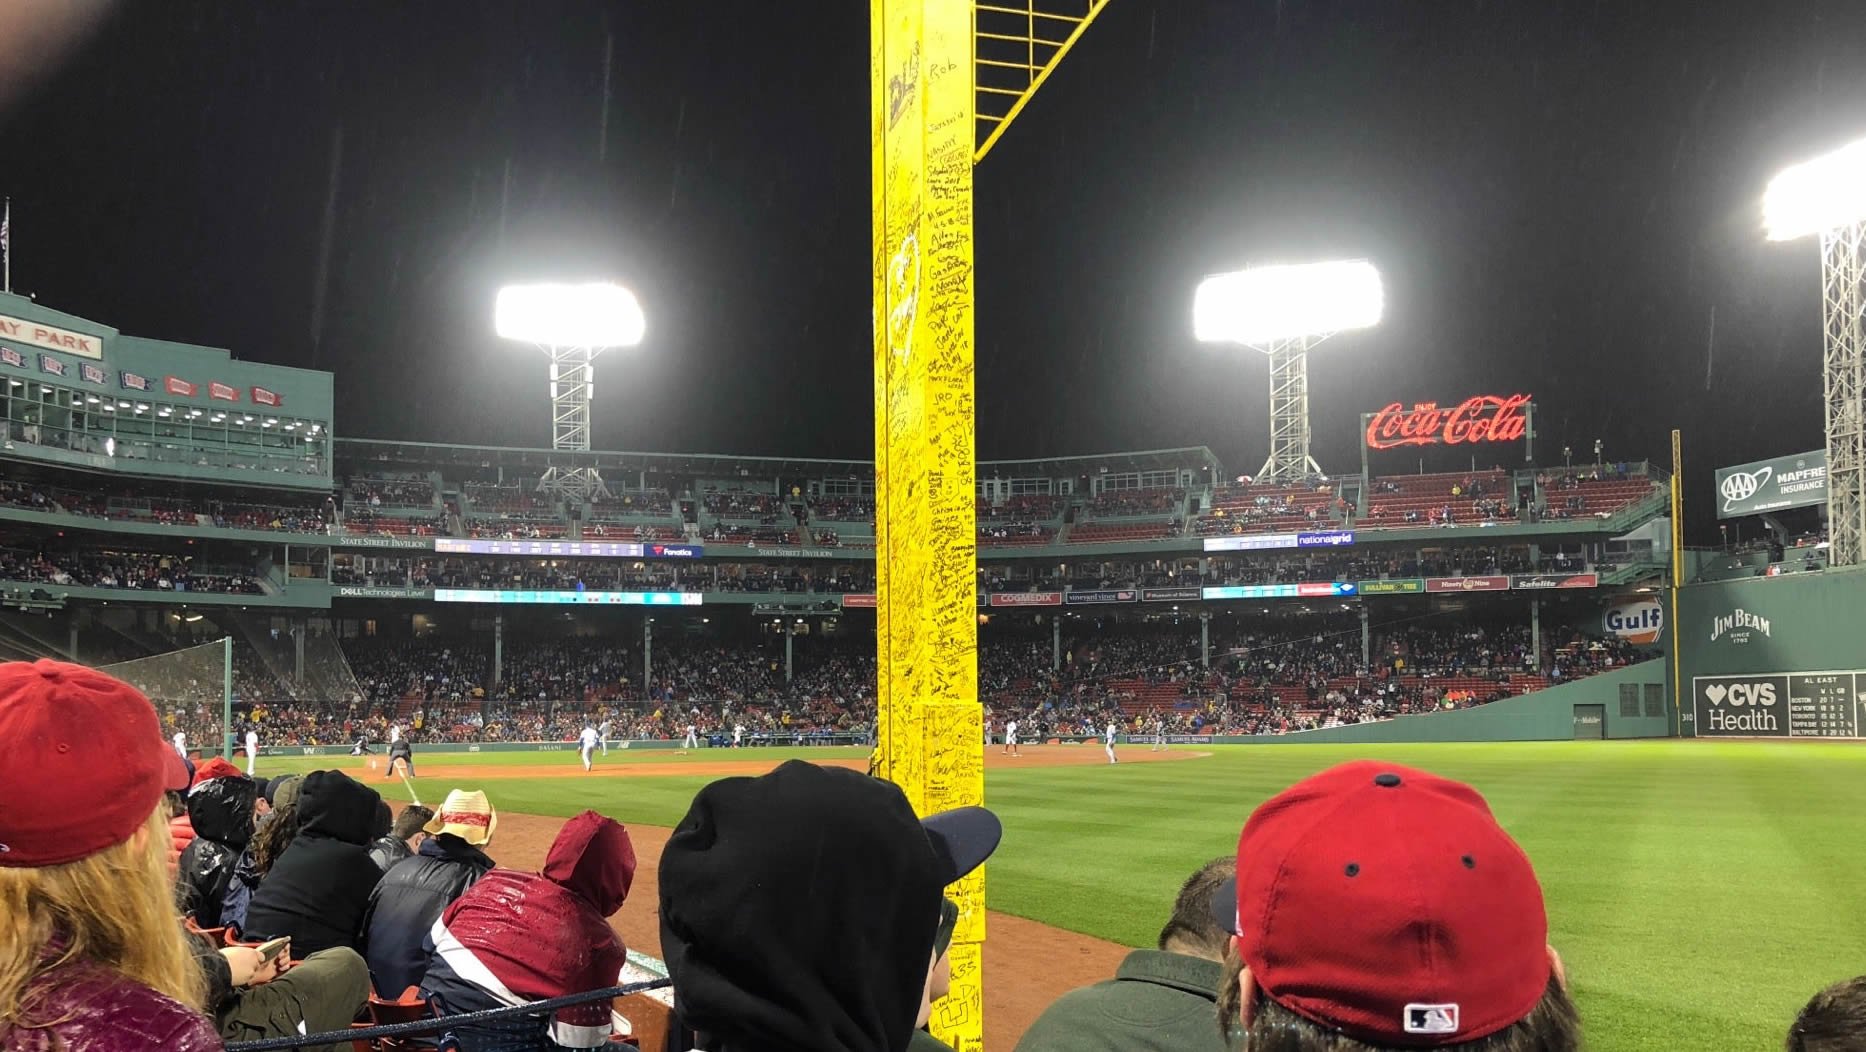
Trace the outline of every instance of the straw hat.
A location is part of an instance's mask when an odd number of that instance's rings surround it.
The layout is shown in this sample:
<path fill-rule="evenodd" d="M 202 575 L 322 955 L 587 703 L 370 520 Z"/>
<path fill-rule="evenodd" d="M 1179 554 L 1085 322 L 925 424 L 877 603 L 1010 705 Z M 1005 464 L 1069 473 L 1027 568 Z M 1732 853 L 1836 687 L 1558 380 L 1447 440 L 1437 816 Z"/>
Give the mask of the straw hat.
<path fill-rule="evenodd" d="M 496 830 L 497 814 L 483 791 L 454 790 L 449 793 L 441 807 L 423 829 L 431 835 L 452 834 L 475 846 L 482 846 L 490 840 Z"/>

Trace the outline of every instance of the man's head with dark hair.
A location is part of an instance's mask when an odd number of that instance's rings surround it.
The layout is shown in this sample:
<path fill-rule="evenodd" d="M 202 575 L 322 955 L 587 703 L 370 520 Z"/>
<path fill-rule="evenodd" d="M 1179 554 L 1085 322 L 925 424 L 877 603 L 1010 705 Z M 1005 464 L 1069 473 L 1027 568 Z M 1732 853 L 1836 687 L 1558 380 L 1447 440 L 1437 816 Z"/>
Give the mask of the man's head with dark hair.
<path fill-rule="evenodd" d="M 411 804 L 404 808 L 396 818 L 390 836 L 408 842 L 413 848 L 415 838 L 423 833 L 423 828 L 435 813 L 431 809 L 419 804 Z"/>
<path fill-rule="evenodd" d="M 1817 993 L 1799 1013 L 1788 1034 L 1785 1047 L 1788 1052 L 1848 1052 L 1866 1047 L 1866 975 L 1836 983 Z"/>
<path fill-rule="evenodd" d="M 1236 857 L 1227 855 L 1212 860 L 1193 873 L 1183 884 L 1175 901 L 1172 914 L 1160 933 L 1158 943 L 1159 950 L 1218 961 L 1223 961 L 1230 934 L 1217 924 L 1214 915 L 1213 900 L 1236 874 Z"/>

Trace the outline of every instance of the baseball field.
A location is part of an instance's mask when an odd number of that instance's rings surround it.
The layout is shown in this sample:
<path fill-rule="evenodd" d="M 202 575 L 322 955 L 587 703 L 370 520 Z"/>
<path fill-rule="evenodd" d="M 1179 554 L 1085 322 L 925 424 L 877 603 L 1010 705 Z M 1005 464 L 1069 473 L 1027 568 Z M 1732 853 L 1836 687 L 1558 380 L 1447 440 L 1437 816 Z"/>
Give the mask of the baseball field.
<path fill-rule="evenodd" d="M 1021 760 L 988 755 L 987 803 L 1003 818 L 1006 838 L 986 871 L 992 917 L 987 954 L 987 1047 L 1008 1050 L 1034 1014 L 1065 988 L 1108 976 L 1124 947 L 1151 945 L 1180 881 L 1203 861 L 1233 851 L 1240 824 L 1254 805 L 1293 781 L 1337 762 L 1366 756 L 1424 768 L 1474 783 L 1533 860 L 1546 889 L 1552 932 L 1584 1014 L 1591 1048 L 1606 1050 L 1776 1049 L 1800 1004 L 1824 984 L 1866 971 L 1866 884 L 1857 865 L 1866 855 L 1866 747 L 1835 743 L 1713 743 L 1664 741 L 1390 746 L 1377 749 L 1314 745 L 1177 749 L 1160 763 L 1141 746 L 1126 746 L 1121 766 L 1106 766 L 1099 745 L 1026 746 Z M 537 866 L 560 818 L 590 807 L 630 824 L 642 860 L 641 875 L 615 924 L 633 949 L 657 951 L 653 871 L 662 841 L 699 787 L 715 777 L 759 770 L 792 757 L 864 767 L 866 753 L 852 749 L 703 750 L 689 754 L 614 750 L 587 776 L 573 753 L 419 755 L 415 792 L 432 805 L 452 787 L 485 788 L 502 814 L 491 853 L 504 865 Z M 409 787 L 348 756 L 262 760 L 261 774 L 335 766 L 364 778 L 396 805 L 409 799 Z"/>

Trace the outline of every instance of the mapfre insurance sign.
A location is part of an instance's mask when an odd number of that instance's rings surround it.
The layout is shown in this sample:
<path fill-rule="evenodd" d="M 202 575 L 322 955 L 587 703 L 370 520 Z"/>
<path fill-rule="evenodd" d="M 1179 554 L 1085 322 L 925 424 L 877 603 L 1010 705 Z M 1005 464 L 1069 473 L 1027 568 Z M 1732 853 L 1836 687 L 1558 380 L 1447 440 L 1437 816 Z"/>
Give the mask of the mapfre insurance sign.
<path fill-rule="evenodd" d="M 77 332 L 22 319 L 0 315 L 0 340 L 16 342 L 96 360 L 103 357 L 102 337 Z"/>

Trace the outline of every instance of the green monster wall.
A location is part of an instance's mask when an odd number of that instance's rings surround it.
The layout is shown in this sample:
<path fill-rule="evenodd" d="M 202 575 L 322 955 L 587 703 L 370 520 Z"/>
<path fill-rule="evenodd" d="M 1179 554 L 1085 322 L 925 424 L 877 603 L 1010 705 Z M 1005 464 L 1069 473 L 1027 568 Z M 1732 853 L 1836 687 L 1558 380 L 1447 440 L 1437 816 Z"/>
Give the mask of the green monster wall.
<path fill-rule="evenodd" d="M 1761 736 L 1786 736 L 1790 726 L 1785 718 L 1792 696 L 1799 728 L 1834 734 L 1845 728 L 1857 735 L 1866 725 L 1861 709 L 1866 703 L 1866 677 L 1850 675 L 1866 669 L 1866 570 L 1854 569 L 1688 585 L 1680 592 L 1677 630 L 1673 634 L 1681 647 L 1685 733 L 1733 734 L 1734 717 L 1755 714 L 1762 719 L 1753 732 Z M 1713 731 L 1707 716 L 1718 711 L 1724 729 Z"/>

